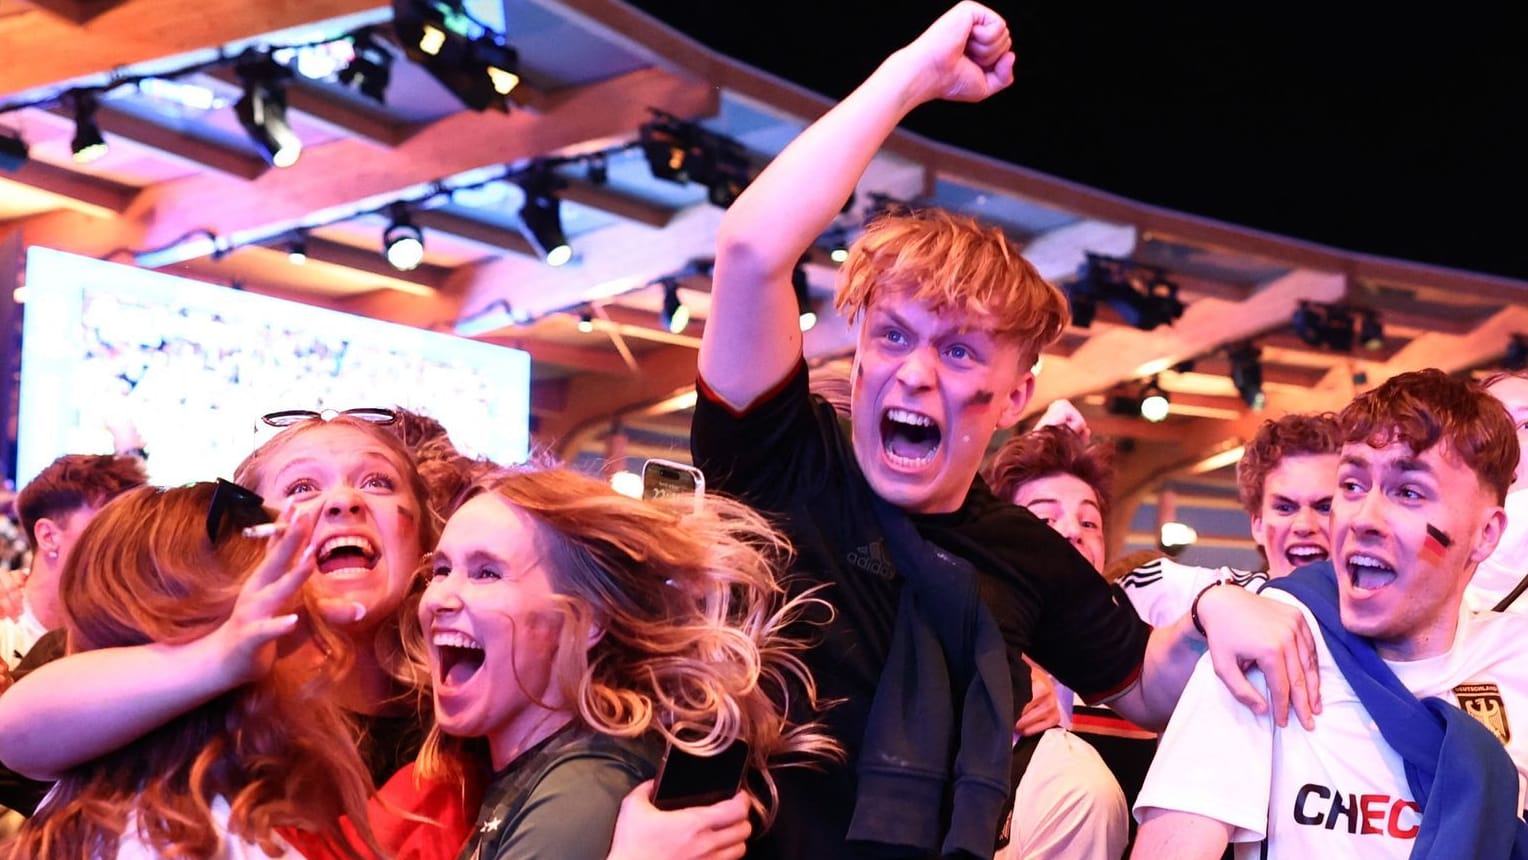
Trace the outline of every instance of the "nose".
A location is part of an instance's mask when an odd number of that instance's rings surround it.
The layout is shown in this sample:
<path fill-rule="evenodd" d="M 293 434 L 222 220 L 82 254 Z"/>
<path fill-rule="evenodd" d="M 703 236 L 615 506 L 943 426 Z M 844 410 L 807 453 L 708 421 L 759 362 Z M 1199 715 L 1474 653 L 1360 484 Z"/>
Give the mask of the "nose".
<path fill-rule="evenodd" d="M 430 579 L 421 598 L 421 608 L 426 615 L 445 614 L 460 609 L 462 604 L 456 587 L 456 577 L 448 575 Z"/>
<path fill-rule="evenodd" d="M 917 389 L 932 387 L 934 375 L 934 363 L 936 358 L 932 353 L 932 347 L 912 349 L 898 366 L 897 377 L 906 387 Z"/>
<path fill-rule="evenodd" d="M 361 513 L 363 507 L 359 493 L 352 487 L 339 487 L 328 493 L 323 503 L 323 514 L 326 519 L 332 519 L 357 516 Z"/>
<path fill-rule="evenodd" d="M 1365 491 L 1362 496 L 1351 501 L 1352 511 L 1349 520 L 1349 529 L 1359 535 L 1378 535 L 1384 533 L 1384 521 L 1385 503 L 1383 490 L 1376 487 Z"/>
<path fill-rule="evenodd" d="M 1293 530 L 1296 535 L 1307 536 L 1317 534 L 1322 524 L 1322 517 L 1313 506 L 1302 506 L 1293 523 Z"/>

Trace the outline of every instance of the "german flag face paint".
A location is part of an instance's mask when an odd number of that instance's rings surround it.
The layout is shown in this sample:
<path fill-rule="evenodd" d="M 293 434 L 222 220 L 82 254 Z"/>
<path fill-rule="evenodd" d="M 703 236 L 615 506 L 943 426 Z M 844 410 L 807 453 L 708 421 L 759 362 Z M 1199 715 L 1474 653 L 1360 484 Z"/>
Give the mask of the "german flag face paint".
<path fill-rule="evenodd" d="M 1452 540 L 1447 534 L 1429 522 L 1426 526 L 1426 536 L 1419 550 L 1419 558 L 1427 564 L 1439 565 L 1443 563 L 1445 552 L 1452 544 Z"/>

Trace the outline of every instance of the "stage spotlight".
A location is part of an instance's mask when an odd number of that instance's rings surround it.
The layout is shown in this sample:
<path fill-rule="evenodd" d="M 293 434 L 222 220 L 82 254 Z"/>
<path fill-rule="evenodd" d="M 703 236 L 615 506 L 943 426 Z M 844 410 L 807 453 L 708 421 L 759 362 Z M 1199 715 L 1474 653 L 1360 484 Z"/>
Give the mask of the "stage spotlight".
<path fill-rule="evenodd" d="M 297 161 L 303 145 L 287 121 L 286 83 L 291 77 L 291 72 L 264 54 L 241 60 L 235 69 L 244 86 L 244 94 L 235 106 L 236 115 L 264 159 L 276 167 L 289 167 Z"/>
<path fill-rule="evenodd" d="M 355 87 L 364 95 L 380 104 L 385 104 L 385 94 L 390 82 L 393 55 L 377 41 L 369 30 L 363 30 L 352 37 L 354 58 L 348 66 L 339 72 L 338 79 L 343 85 Z"/>
<path fill-rule="evenodd" d="M 1306 344 L 1315 347 L 1322 346 L 1321 329 L 1321 320 L 1315 307 L 1309 303 L 1302 301 L 1294 312 L 1292 318 L 1291 323 L 1297 336 Z"/>
<path fill-rule="evenodd" d="M 304 265 L 307 260 L 307 232 L 299 229 L 294 235 L 289 244 L 289 262 L 296 265 Z"/>
<path fill-rule="evenodd" d="M 97 98 L 86 90 L 74 94 L 73 98 L 75 110 L 75 131 L 71 144 L 72 157 L 76 163 L 86 164 L 97 160 L 107 154 L 108 146 L 96 121 L 95 116 L 98 106 Z"/>
<path fill-rule="evenodd" d="M 752 179 L 752 170 L 747 151 L 736 141 L 657 109 L 651 109 L 656 117 L 639 128 L 639 142 L 654 177 L 681 184 L 694 182 L 707 186 L 709 202 L 724 208 L 731 204 Z"/>
<path fill-rule="evenodd" d="M 587 181 L 594 185 L 607 185 L 609 180 L 608 158 L 602 153 L 594 153 L 587 158 L 586 165 L 586 175 Z"/>
<path fill-rule="evenodd" d="M 1249 341 L 1231 348 L 1228 353 L 1233 384 L 1247 406 L 1255 411 L 1260 411 L 1265 407 L 1266 397 L 1263 388 L 1263 376 L 1259 349 Z"/>
<path fill-rule="evenodd" d="M 1363 348 L 1369 351 L 1377 351 L 1383 349 L 1385 345 L 1385 341 L 1382 323 L 1377 312 L 1372 310 L 1361 310 L 1358 332 L 1358 341 Z"/>
<path fill-rule="evenodd" d="M 1066 289 L 1074 326 L 1085 328 L 1091 326 L 1095 318 L 1098 304 L 1105 304 L 1126 323 L 1138 329 L 1148 331 L 1162 325 L 1171 325 L 1184 314 L 1185 306 L 1178 296 L 1179 287 L 1160 270 L 1141 266 L 1131 261 L 1114 259 L 1089 253 L 1075 280 Z"/>
<path fill-rule="evenodd" d="M 797 304 L 800 330 L 804 332 L 813 328 L 817 322 L 817 315 L 812 305 L 808 281 L 804 265 L 799 263 L 792 272 L 791 281 Z"/>
<path fill-rule="evenodd" d="M 1511 337 L 1501 365 L 1504 369 L 1512 371 L 1520 371 L 1528 369 L 1528 335 L 1513 333 Z"/>
<path fill-rule="evenodd" d="M 28 146 L 20 136 L 13 133 L 0 132 L 0 169 L 8 171 L 15 171 L 28 160 Z"/>
<path fill-rule="evenodd" d="M 660 315 L 660 321 L 666 330 L 674 334 L 682 333 L 687 327 L 690 319 L 690 311 L 681 301 L 678 295 L 678 281 L 673 278 L 665 278 L 660 281 L 664 290 L 662 309 Z"/>
<path fill-rule="evenodd" d="M 592 333 L 594 330 L 594 326 L 592 314 L 590 310 L 585 309 L 581 311 L 577 325 L 578 330 L 583 333 Z"/>
<path fill-rule="evenodd" d="M 525 201 L 518 213 L 528 237 L 548 265 L 556 267 L 564 265 L 571 260 L 573 253 L 563 229 L 560 214 L 561 201 L 555 193 L 566 184 L 549 168 L 537 163 L 516 181 L 525 193 Z"/>
<path fill-rule="evenodd" d="M 1193 545 L 1197 541 L 1198 535 L 1196 530 L 1184 523 L 1177 521 L 1163 522 L 1159 530 L 1159 548 L 1171 557 L 1177 557 L 1189 546 Z"/>
<path fill-rule="evenodd" d="M 509 107 L 505 98 L 519 83 L 518 56 L 514 49 L 499 42 L 496 34 L 478 27 L 460 14 L 448 14 L 440 4 L 415 0 L 393 0 L 395 31 L 409 58 L 420 64 L 467 107 L 479 111 L 491 109 L 507 113 Z"/>
<path fill-rule="evenodd" d="M 383 236 L 384 254 L 389 263 L 395 268 L 401 271 L 410 271 L 422 264 L 424 253 L 423 234 L 419 227 L 412 223 L 406 207 L 396 203 L 392 209 L 392 220 Z"/>
<path fill-rule="evenodd" d="M 1325 319 L 1323 327 L 1323 339 L 1328 346 L 1335 351 L 1346 353 L 1351 352 L 1355 338 L 1354 321 L 1351 311 L 1343 306 L 1332 305 L 1325 308 Z"/>
<path fill-rule="evenodd" d="M 1142 388 L 1140 399 L 1139 414 L 1149 422 L 1158 423 L 1164 420 L 1169 415 L 1170 405 L 1166 392 L 1158 385 L 1157 380 L 1153 379 Z"/>

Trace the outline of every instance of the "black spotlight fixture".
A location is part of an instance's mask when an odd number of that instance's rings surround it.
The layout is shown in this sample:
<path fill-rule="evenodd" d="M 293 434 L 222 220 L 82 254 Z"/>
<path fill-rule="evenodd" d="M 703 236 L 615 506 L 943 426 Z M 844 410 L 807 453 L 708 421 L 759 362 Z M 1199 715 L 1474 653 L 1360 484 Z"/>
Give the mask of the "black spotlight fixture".
<path fill-rule="evenodd" d="M 1260 357 L 1260 349 L 1249 341 L 1231 347 L 1227 352 L 1232 381 L 1243 401 L 1251 410 L 1260 411 L 1266 406 L 1266 398 L 1263 388 L 1263 373 Z"/>
<path fill-rule="evenodd" d="M 415 269 L 423 262 L 424 250 L 423 235 L 421 229 L 412 223 L 406 206 L 400 203 L 392 205 L 391 214 L 391 222 L 383 234 L 383 247 L 385 257 L 392 266 L 400 271 L 410 271 Z"/>
<path fill-rule="evenodd" d="M 0 132 L 0 170 L 15 171 L 29 159 L 28 147 L 24 140 L 13 132 Z"/>
<path fill-rule="evenodd" d="M 1170 325 L 1182 316 L 1186 309 L 1178 294 L 1179 288 L 1163 271 L 1129 261 L 1089 254 L 1067 292 L 1074 326 L 1089 327 L 1095 319 L 1097 306 L 1104 303 L 1126 323 L 1136 328 L 1148 331 L 1163 325 Z"/>
<path fill-rule="evenodd" d="M 677 279 L 669 277 L 660 281 L 664 291 L 662 308 L 660 314 L 660 322 L 669 333 L 677 334 L 681 333 L 687 328 L 690 318 L 689 308 L 682 303 L 678 294 L 679 283 Z"/>
<path fill-rule="evenodd" d="M 452 3 L 423 0 L 393 0 L 395 31 L 409 58 L 422 66 L 466 106 L 477 111 L 493 110 L 508 112 L 507 96 L 519 83 L 518 56 L 514 49 L 500 41 L 498 35 L 475 24 Z"/>
<path fill-rule="evenodd" d="M 808 331 L 816 325 L 818 318 L 812 303 L 808 280 L 803 260 L 797 264 L 792 273 L 791 280 L 798 310 L 799 327 L 802 332 Z"/>
<path fill-rule="evenodd" d="M 274 166 L 284 168 L 295 164 L 302 150 L 302 144 L 287 120 L 286 86 L 293 73 L 266 54 L 247 53 L 236 65 L 236 71 L 244 86 L 244 93 L 235 107 L 236 115 L 263 158 Z"/>
<path fill-rule="evenodd" d="M 1378 351 L 1384 348 L 1385 340 L 1383 326 L 1377 311 L 1365 309 L 1359 311 L 1358 342 L 1366 351 Z"/>
<path fill-rule="evenodd" d="M 1292 316 L 1291 323 L 1295 333 L 1303 343 L 1315 347 L 1323 346 L 1322 335 L 1322 317 L 1317 308 L 1309 302 L 1301 301 Z"/>
<path fill-rule="evenodd" d="M 304 265 L 307 261 L 307 230 L 299 229 L 293 235 L 288 246 L 289 261 L 295 265 Z"/>
<path fill-rule="evenodd" d="M 654 177 L 682 184 L 693 182 L 706 186 L 710 203 L 724 208 L 730 205 L 752 179 L 752 166 L 747 151 L 736 141 L 657 109 L 650 109 L 656 117 L 639 128 L 639 142 Z"/>
<path fill-rule="evenodd" d="M 1330 305 L 1302 301 L 1292 315 L 1291 324 L 1296 335 L 1309 346 L 1347 353 L 1352 351 L 1356 336 L 1369 350 L 1383 347 L 1383 333 L 1377 316 L 1370 311 L 1360 311 L 1361 325 L 1355 325 L 1355 311 L 1344 305 Z"/>
<path fill-rule="evenodd" d="M 104 156 L 109 149 L 95 117 L 99 105 L 95 95 L 87 91 L 80 91 L 73 94 L 75 117 L 75 132 L 71 142 L 72 157 L 75 162 L 85 164 L 95 161 Z"/>
<path fill-rule="evenodd" d="M 1513 371 L 1520 371 L 1528 369 L 1528 335 L 1517 333 L 1513 333 L 1509 341 L 1505 355 L 1501 363 L 1503 369 Z"/>
<path fill-rule="evenodd" d="M 597 152 L 590 155 L 585 162 L 586 178 L 590 184 L 603 186 L 609 183 L 609 168 L 607 156 L 603 153 Z"/>
<path fill-rule="evenodd" d="M 578 331 L 585 333 L 592 333 L 595 329 L 592 312 L 586 308 L 580 312 L 577 327 Z"/>
<path fill-rule="evenodd" d="M 561 200 L 555 193 L 566 185 L 565 181 L 543 163 L 536 162 L 516 181 L 524 193 L 525 200 L 518 215 L 530 240 L 547 264 L 555 267 L 564 265 L 571 260 L 573 253 L 562 226 L 560 211 Z"/>
<path fill-rule="evenodd" d="M 380 104 L 386 104 L 385 94 L 390 82 L 393 56 L 376 38 L 370 29 L 364 29 L 351 36 L 354 58 L 338 75 L 339 82 L 347 86 L 352 86 L 367 97 Z"/>

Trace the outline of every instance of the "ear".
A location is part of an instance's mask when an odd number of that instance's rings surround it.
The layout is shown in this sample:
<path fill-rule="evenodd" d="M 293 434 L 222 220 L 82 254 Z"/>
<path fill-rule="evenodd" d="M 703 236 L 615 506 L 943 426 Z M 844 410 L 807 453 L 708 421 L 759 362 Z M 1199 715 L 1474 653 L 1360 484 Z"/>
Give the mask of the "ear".
<path fill-rule="evenodd" d="M 1002 401 L 1002 410 L 998 419 L 998 428 L 1008 428 L 1013 426 L 1022 418 L 1024 410 L 1033 397 L 1036 382 L 1032 371 L 1025 369 Z"/>
<path fill-rule="evenodd" d="M 1492 506 L 1484 522 L 1477 532 L 1477 538 L 1474 542 L 1469 555 L 1469 560 L 1472 566 L 1483 561 L 1492 554 L 1497 546 L 1504 532 L 1506 524 L 1506 514 L 1501 506 Z"/>
<path fill-rule="evenodd" d="M 1267 550 L 1263 546 L 1261 534 L 1263 526 L 1263 519 L 1260 514 L 1250 516 L 1250 526 L 1251 536 L 1255 544 L 1261 549 Z"/>
<path fill-rule="evenodd" d="M 51 518 L 39 518 L 34 525 L 34 530 L 37 546 L 37 552 L 46 554 L 59 552 L 63 531 L 63 524 Z"/>
<path fill-rule="evenodd" d="M 585 645 L 585 649 L 591 649 L 602 639 L 605 634 L 605 626 L 599 623 L 591 621 L 586 632 Z"/>

